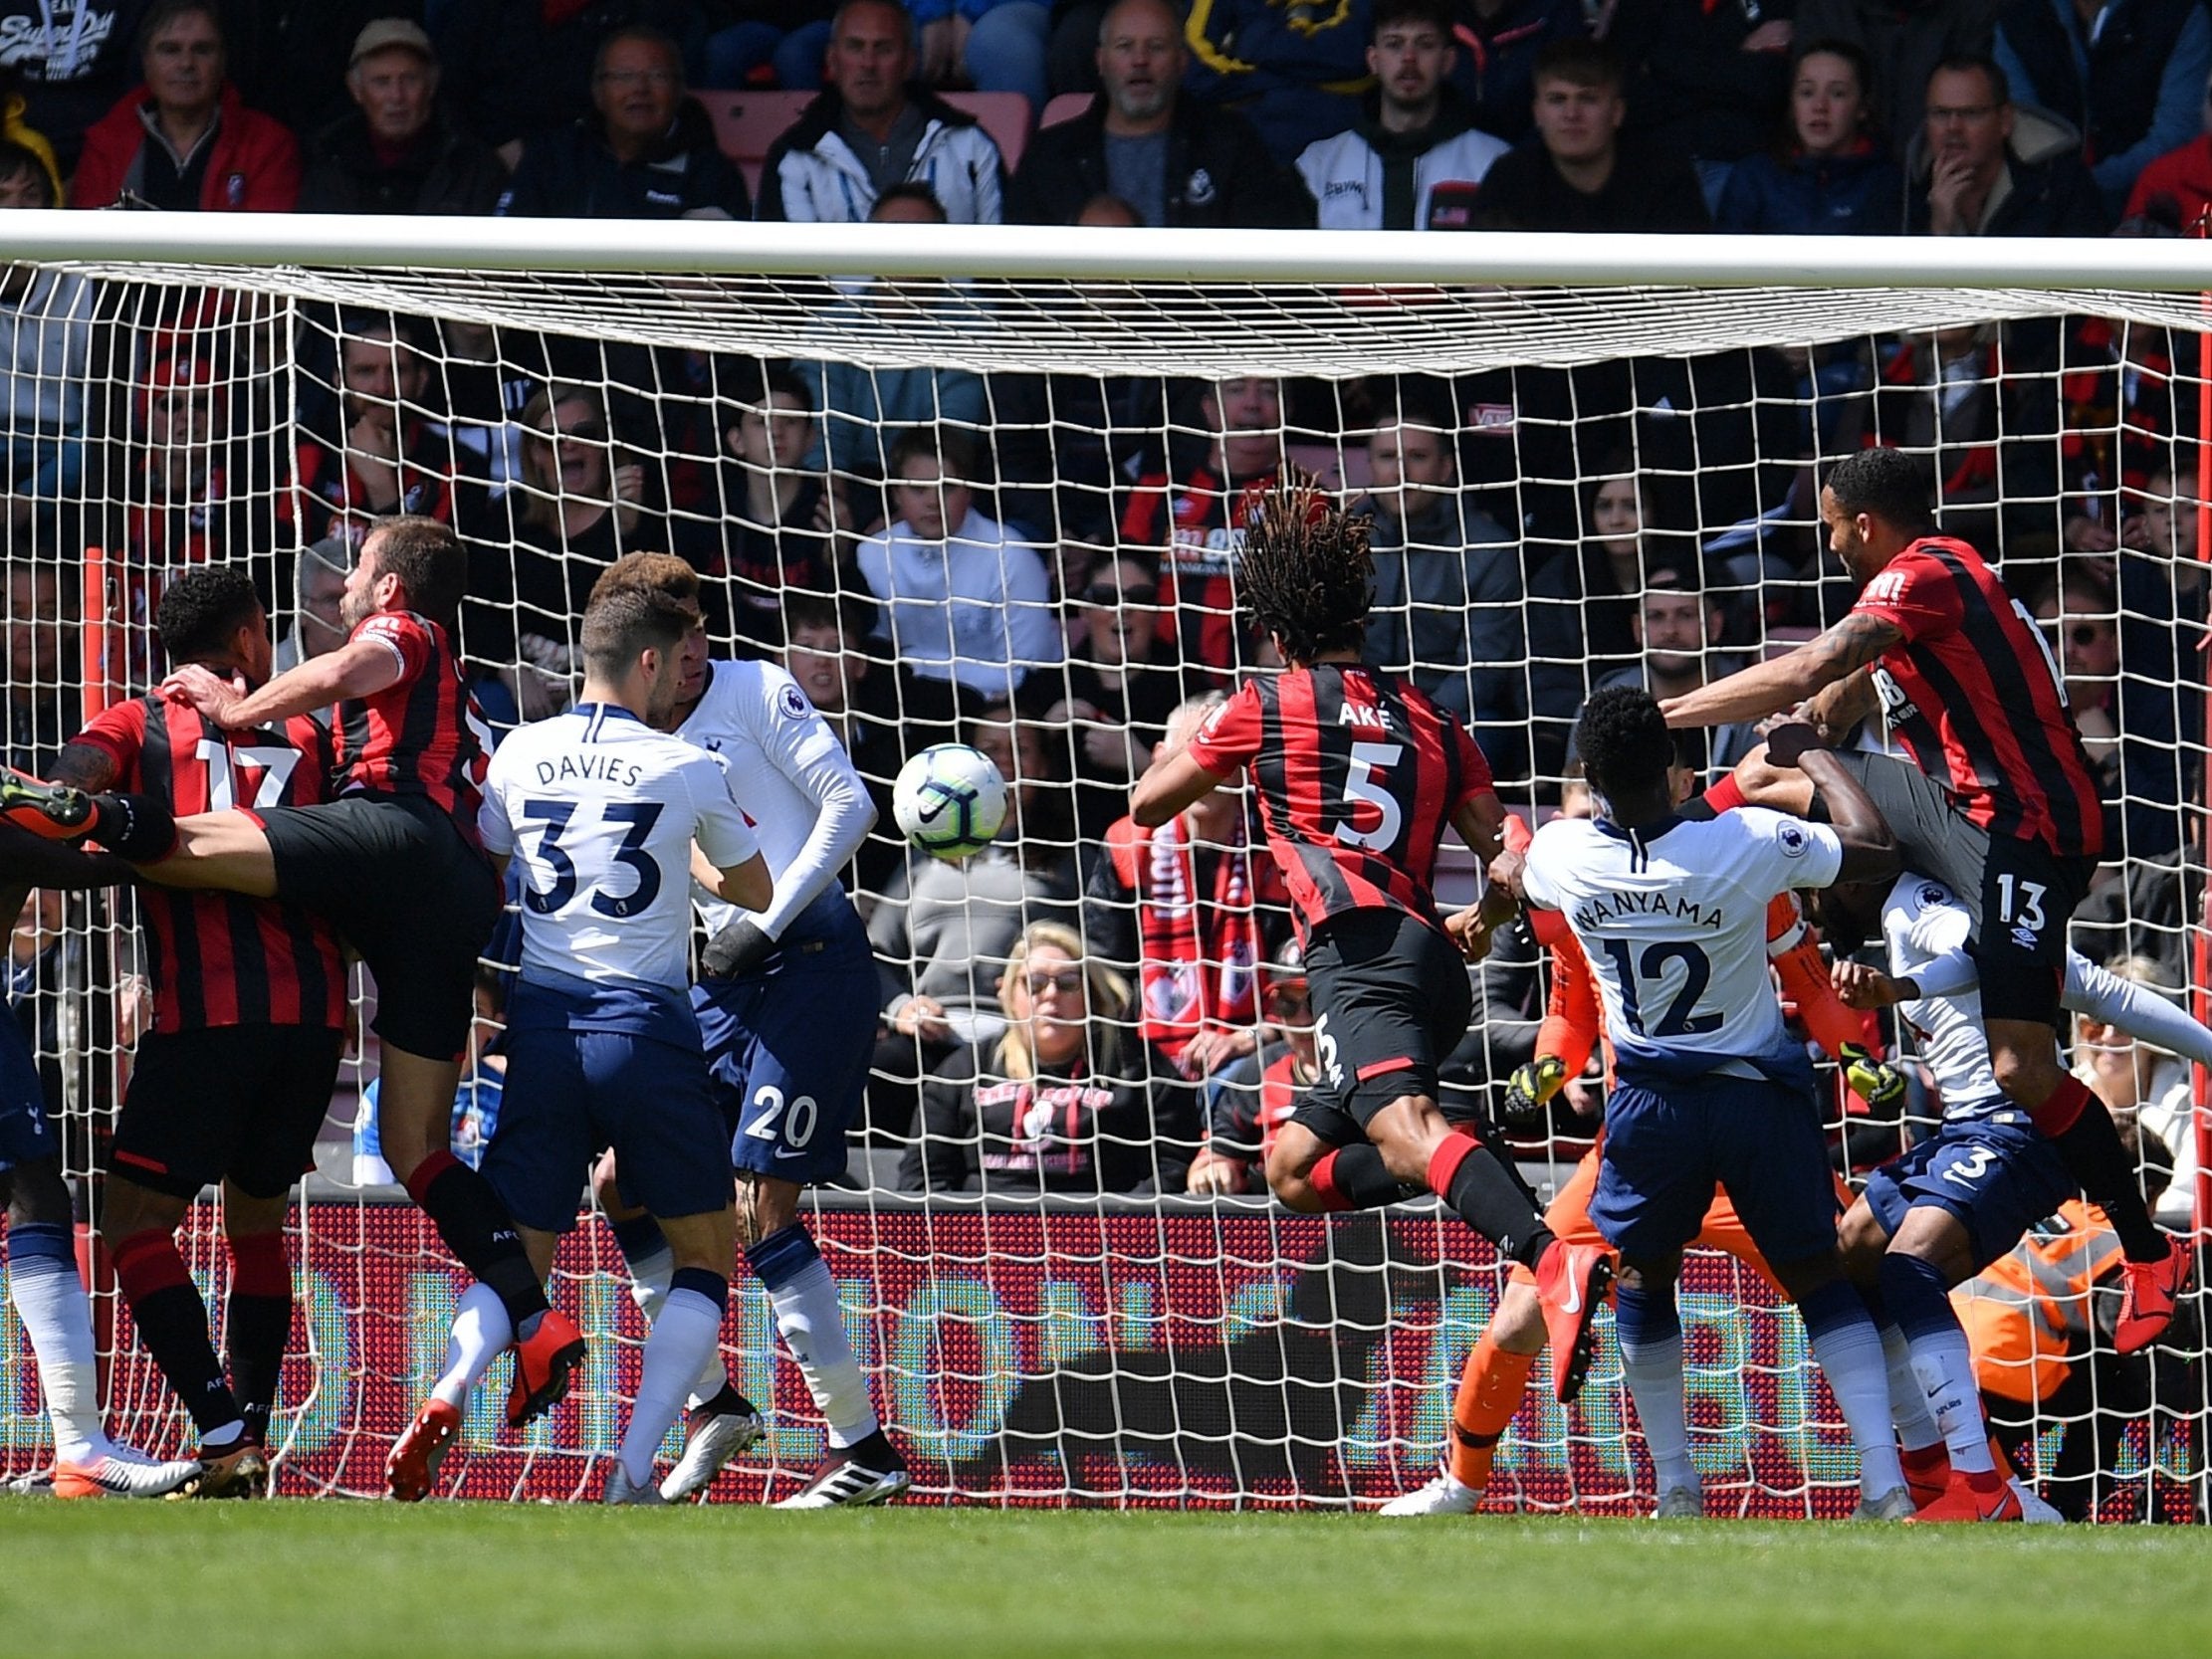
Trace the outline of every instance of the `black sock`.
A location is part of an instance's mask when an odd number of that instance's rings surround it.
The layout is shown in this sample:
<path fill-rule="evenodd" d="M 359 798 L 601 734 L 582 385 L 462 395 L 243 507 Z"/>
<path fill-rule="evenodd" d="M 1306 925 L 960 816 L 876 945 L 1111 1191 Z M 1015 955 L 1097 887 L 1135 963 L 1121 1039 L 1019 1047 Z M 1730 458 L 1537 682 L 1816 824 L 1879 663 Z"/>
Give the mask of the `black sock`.
<path fill-rule="evenodd" d="M 1479 1142 L 1459 1162 L 1448 1183 L 1447 1203 L 1469 1226 L 1493 1242 L 1500 1254 L 1532 1269 L 1553 1237 L 1542 1221 L 1529 1190 L 1508 1167 Z"/>
<path fill-rule="evenodd" d="M 226 1305 L 226 1342 L 229 1374 L 240 1412 L 252 1438 L 265 1443 L 291 1328 L 293 1305 L 289 1297 L 242 1296 L 233 1292 Z"/>
<path fill-rule="evenodd" d="M 2140 1189 L 2136 1167 L 2119 1138 L 2110 1114 L 2093 1100 L 2064 1132 L 2052 1138 L 2052 1144 L 2087 1196 L 2101 1208 L 2121 1241 L 2125 1257 L 2132 1262 L 2164 1261 L 2170 1247 L 2167 1238 L 2151 1220 Z"/>
<path fill-rule="evenodd" d="M 1404 1184 L 1388 1170 L 1379 1147 L 1363 1141 L 1337 1148 L 1330 1166 L 1335 1187 L 1351 1209 L 1364 1209 L 1378 1207 L 1399 1201 L 1410 1194 Z"/>
<path fill-rule="evenodd" d="M 129 1303 L 139 1342 L 155 1361 L 203 1436 L 242 1419 L 242 1412 L 225 1379 L 209 1339 L 206 1309 L 196 1289 L 189 1285 L 168 1286 Z"/>
<path fill-rule="evenodd" d="M 137 863 L 157 862 L 175 851 L 177 839 L 175 820 L 168 807 L 153 795 L 105 793 L 92 796 L 93 820 L 87 835 L 126 861 Z"/>
<path fill-rule="evenodd" d="M 543 1285 L 531 1264 L 518 1233 L 492 1187 L 479 1172 L 450 1157 L 415 1196 L 449 1250 L 469 1273 L 499 1296 L 518 1337 L 524 1336 L 526 1323 L 547 1312 L 550 1306 Z"/>
<path fill-rule="evenodd" d="M 904 1469 L 907 1465 L 880 1428 L 843 1449 L 844 1455 L 867 1469 L 882 1472 Z"/>

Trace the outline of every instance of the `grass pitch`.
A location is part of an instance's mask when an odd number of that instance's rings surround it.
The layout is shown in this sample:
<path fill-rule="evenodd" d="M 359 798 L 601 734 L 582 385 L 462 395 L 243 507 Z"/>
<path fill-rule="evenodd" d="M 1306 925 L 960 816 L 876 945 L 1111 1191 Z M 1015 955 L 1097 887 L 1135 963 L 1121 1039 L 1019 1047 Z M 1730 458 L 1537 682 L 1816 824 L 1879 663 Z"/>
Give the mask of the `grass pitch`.
<path fill-rule="evenodd" d="M 1629 1655 L 1960 1654 L 2201 1655 L 2212 1638 L 2212 1539 L 2202 1529 L 1962 1529 L 1489 1519 L 1384 1523 L 1372 1517 L 950 1512 L 916 1509 L 790 1516 L 734 1507 L 615 1513 L 587 1507 L 316 1503 L 124 1505 L 0 1499 L 0 1653 L 42 1654 L 504 1656 L 573 1654 L 984 1655 L 1490 1654 L 1526 1659 Z"/>

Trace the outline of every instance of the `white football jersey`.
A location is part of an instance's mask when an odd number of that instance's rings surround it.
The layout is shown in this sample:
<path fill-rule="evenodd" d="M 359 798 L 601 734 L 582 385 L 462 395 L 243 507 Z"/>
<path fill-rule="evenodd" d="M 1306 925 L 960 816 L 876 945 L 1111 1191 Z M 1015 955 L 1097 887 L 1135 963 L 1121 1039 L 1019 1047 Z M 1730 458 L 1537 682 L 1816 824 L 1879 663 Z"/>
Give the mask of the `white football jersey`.
<path fill-rule="evenodd" d="M 1537 830 L 1525 858 L 1524 890 L 1529 903 L 1562 913 L 1586 953 L 1599 988 L 1606 1026 L 1617 1051 L 1673 1057 L 1713 1056 L 1717 1069 L 1757 1076 L 1756 1068 L 1720 1065 L 1731 1057 L 1773 1056 L 1786 1046 L 1786 1028 L 1768 971 L 1766 910 L 1777 893 L 1833 885 L 1841 868 L 1844 847 L 1832 828 L 1748 806 L 1705 821 L 1671 820 L 1656 835 L 1627 831 L 1601 820 L 1554 819 Z"/>
<path fill-rule="evenodd" d="M 786 671 L 770 662 L 712 661 L 704 696 L 676 731 L 681 738 L 718 756 L 727 768 L 735 795 L 745 802 L 769 868 L 778 882 L 802 850 L 820 812 L 820 796 L 808 778 L 826 769 L 847 778 L 853 791 L 864 796 L 864 789 L 840 741 Z M 740 913 L 700 887 L 695 895 L 710 933 L 719 932 Z"/>
<path fill-rule="evenodd" d="M 1991 1067 L 1978 985 L 1956 993 L 1899 1003 L 1896 1012 L 1917 1036 L 1919 1055 L 1932 1077 L 1948 1122 L 1977 1117 L 2006 1104 Z M 1974 931 L 1971 917 L 1946 885 L 1908 871 L 1894 883 L 1883 903 L 1881 921 L 1888 970 L 1893 977 L 1917 976 L 1934 961 L 1966 947 Z"/>
<path fill-rule="evenodd" d="M 583 705 L 557 717 L 519 727 L 492 753 L 479 825 L 487 851 L 523 861 L 522 966 L 600 981 L 640 980 L 681 990 L 689 984 L 691 851 L 694 841 L 718 869 L 740 866 L 761 850 L 720 761 L 679 738 L 654 731 L 635 716 L 609 705 Z"/>

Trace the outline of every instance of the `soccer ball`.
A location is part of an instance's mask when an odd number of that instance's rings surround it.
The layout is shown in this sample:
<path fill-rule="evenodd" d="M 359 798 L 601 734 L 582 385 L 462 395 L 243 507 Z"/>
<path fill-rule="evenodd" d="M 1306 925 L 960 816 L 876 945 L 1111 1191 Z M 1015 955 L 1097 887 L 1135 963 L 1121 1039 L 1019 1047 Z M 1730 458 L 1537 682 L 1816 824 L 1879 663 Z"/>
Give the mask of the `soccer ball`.
<path fill-rule="evenodd" d="M 969 857 L 993 841 L 1004 820 L 1007 785 L 992 758 L 966 744 L 944 743 L 931 746 L 909 759 L 898 773 L 893 790 L 893 817 L 911 844 L 940 859 L 953 860 Z"/>

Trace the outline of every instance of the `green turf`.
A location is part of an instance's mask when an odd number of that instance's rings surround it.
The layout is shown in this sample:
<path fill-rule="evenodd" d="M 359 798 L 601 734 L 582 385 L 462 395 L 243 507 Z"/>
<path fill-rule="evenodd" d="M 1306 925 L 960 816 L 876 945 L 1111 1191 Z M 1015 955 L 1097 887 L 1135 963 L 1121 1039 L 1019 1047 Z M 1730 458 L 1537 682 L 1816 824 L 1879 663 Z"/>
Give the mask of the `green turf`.
<path fill-rule="evenodd" d="M 832 1654 L 1497 1654 L 1519 1659 L 1628 1654 L 1907 1656 L 2201 1655 L 2212 1638 L 2212 1537 L 2197 1529 L 1978 1529 L 1493 1520 L 1386 1524 L 1371 1517 L 950 1513 L 916 1509 L 796 1517 L 741 1508 L 608 1512 L 588 1507 L 359 1504 L 168 1505 L 0 1500 L 0 1652 L 308 1655 L 777 1654 L 799 1659 Z"/>

